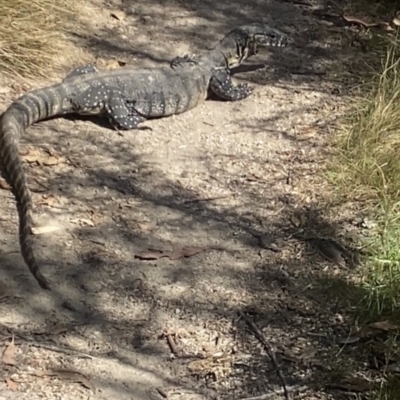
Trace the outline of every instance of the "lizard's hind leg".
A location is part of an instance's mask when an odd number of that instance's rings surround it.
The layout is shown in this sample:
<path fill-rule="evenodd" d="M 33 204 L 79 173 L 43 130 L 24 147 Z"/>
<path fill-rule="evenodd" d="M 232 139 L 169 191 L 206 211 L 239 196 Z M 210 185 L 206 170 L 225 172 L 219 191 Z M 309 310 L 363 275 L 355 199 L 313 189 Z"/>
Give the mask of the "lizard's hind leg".
<path fill-rule="evenodd" d="M 109 86 L 96 85 L 89 88 L 77 96 L 72 100 L 73 106 L 77 113 L 82 114 L 99 114 L 103 109 L 111 124 L 118 129 L 125 130 L 137 129 L 139 124 L 147 119 L 139 114 L 134 107 L 134 104 L 129 104 L 123 97 L 121 91 L 117 88 Z"/>
<path fill-rule="evenodd" d="M 212 92 L 222 99 L 230 101 L 237 101 L 246 98 L 252 94 L 254 89 L 247 84 L 234 85 L 231 76 L 224 70 L 219 71 L 215 71 L 212 76 L 210 82 L 210 88 Z"/>
<path fill-rule="evenodd" d="M 111 124 L 115 125 L 118 129 L 128 130 L 137 129 L 139 124 L 147 119 L 139 114 L 135 108 L 133 104 L 128 104 L 122 97 L 121 92 L 113 92 L 112 96 L 108 98 L 108 100 L 105 104 L 106 112 Z"/>

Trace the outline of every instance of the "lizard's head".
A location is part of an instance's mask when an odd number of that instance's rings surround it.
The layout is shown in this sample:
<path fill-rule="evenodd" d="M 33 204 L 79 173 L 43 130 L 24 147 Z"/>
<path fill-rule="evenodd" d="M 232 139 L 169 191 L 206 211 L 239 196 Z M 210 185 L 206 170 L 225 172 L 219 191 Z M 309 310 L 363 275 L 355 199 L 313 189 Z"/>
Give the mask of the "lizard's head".
<path fill-rule="evenodd" d="M 289 43 L 289 38 L 286 34 L 263 23 L 251 23 L 236 28 L 231 31 L 220 41 L 219 46 L 222 49 L 229 67 L 237 66 L 245 60 L 250 57 L 257 54 L 259 47 L 286 47 Z M 231 45 L 236 45 L 234 50 Z"/>
<path fill-rule="evenodd" d="M 238 31 L 243 35 L 248 38 L 249 41 L 254 43 L 256 46 L 267 47 L 284 47 L 288 45 L 289 41 L 289 37 L 284 33 L 276 29 L 272 28 L 266 24 L 260 23 L 253 23 L 251 24 L 245 25 L 238 28 Z"/>

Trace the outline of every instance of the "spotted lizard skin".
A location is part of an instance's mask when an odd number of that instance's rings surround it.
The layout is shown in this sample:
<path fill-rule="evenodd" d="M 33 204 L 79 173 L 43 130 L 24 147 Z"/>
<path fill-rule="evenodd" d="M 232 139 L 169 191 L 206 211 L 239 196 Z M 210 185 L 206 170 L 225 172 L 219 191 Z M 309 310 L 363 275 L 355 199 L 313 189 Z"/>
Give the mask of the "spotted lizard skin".
<path fill-rule="evenodd" d="M 288 39 L 286 35 L 263 24 L 249 24 L 233 30 L 220 41 L 209 53 L 194 60 L 187 57 L 177 57 L 168 68 L 140 69 L 128 67 L 101 72 L 91 65 L 86 65 L 76 68 L 60 83 L 26 93 L 10 105 L 2 116 L 0 123 L 0 160 L 4 168 L 4 175 L 11 187 L 14 195 L 19 216 L 19 235 L 21 254 L 32 275 L 43 289 L 50 289 L 50 284 L 40 271 L 39 267 L 34 255 L 32 234 L 33 222 L 33 206 L 32 197 L 19 153 L 19 139 L 28 127 L 38 121 L 51 117 L 74 113 L 106 115 L 117 129 L 136 129 L 141 122 L 148 119 L 179 114 L 191 109 L 207 98 L 210 90 L 222 99 L 233 101 L 244 99 L 252 93 L 252 88 L 246 85 L 233 85 L 229 71 L 230 67 L 238 65 L 250 56 L 256 54 L 258 46 L 276 45 L 282 46 L 287 44 Z"/>

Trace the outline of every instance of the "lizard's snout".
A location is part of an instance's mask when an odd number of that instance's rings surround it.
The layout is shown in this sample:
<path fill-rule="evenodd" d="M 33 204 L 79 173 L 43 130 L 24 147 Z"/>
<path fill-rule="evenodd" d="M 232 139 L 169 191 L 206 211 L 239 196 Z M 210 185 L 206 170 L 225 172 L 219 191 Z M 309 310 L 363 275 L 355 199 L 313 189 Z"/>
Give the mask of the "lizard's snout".
<path fill-rule="evenodd" d="M 282 33 L 281 32 L 277 33 L 274 32 L 266 35 L 262 35 L 256 36 L 256 41 L 259 46 L 264 47 L 284 47 L 288 45 L 290 41 L 288 36 L 286 34 Z"/>
<path fill-rule="evenodd" d="M 289 37 L 283 34 L 281 35 L 273 35 L 272 37 L 268 38 L 267 42 L 268 42 L 267 46 L 278 47 L 284 47 L 288 45 L 289 43 Z"/>

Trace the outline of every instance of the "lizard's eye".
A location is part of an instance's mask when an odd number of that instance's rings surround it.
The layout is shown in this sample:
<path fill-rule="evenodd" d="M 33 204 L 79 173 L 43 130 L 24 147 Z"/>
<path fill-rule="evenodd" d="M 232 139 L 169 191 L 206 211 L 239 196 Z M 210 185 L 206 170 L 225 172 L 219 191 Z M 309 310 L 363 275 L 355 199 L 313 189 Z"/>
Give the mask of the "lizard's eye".
<path fill-rule="evenodd" d="M 277 38 L 276 37 L 276 34 L 272 34 L 274 33 L 270 34 L 270 38 L 273 39 Z"/>

